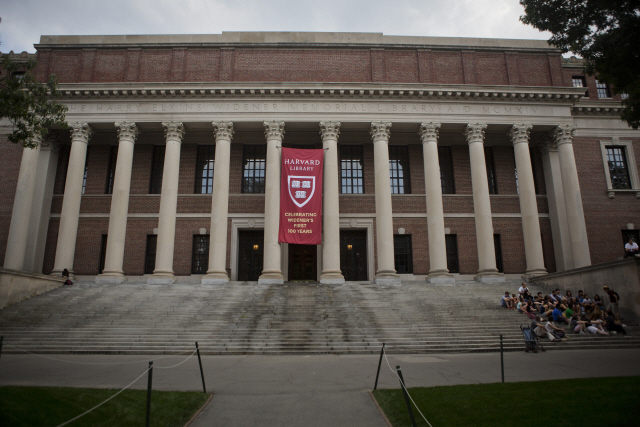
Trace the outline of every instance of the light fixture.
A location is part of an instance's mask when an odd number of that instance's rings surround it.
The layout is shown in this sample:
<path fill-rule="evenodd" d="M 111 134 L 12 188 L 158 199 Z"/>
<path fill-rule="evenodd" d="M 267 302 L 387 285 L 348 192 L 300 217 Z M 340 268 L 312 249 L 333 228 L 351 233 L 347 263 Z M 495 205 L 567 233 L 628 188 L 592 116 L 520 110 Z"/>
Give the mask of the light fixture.
<path fill-rule="evenodd" d="M 259 245 L 257 244 L 256 243 L 253 247 L 254 250 L 258 250 L 259 249 Z"/>
<path fill-rule="evenodd" d="M 347 245 L 347 249 L 350 250 L 352 250 L 352 245 L 348 244 L 350 245 Z"/>

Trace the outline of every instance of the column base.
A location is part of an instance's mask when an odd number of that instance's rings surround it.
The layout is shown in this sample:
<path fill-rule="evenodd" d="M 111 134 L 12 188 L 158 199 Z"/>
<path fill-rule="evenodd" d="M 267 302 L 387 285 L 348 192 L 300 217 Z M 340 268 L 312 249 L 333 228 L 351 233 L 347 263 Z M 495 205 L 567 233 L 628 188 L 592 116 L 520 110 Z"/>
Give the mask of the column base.
<path fill-rule="evenodd" d="M 455 280 L 452 274 L 451 274 L 446 270 L 436 270 L 429 273 L 428 279 L 428 283 L 443 284 L 454 284 Z"/>
<path fill-rule="evenodd" d="M 103 273 L 96 276 L 95 283 L 98 284 L 121 284 L 127 280 L 122 272 L 106 272 L 108 273 Z"/>
<path fill-rule="evenodd" d="M 215 285 L 226 284 L 229 282 L 229 278 L 225 270 L 209 270 L 206 275 L 201 279 L 201 284 L 206 285 Z"/>
<path fill-rule="evenodd" d="M 175 277 L 172 272 L 170 273 L 161 272 L 163 273 L 155 273 L 151 276 L 149 276 L 147 280 L 147 284 L 154 285 L 160 285 L 171 284 L 175 283 Z"/>
<path fill-rule="evenodd" d="M 283 284 L 284 280 L 282 272 L 279 270 L 264 270 L 259 278 L 258 284 L 265 285 L 274 285 Z"/>
<path fill-rule="evenodd" d="M 320 280 L 320 284 L 337 285 L 345 283 L 345 279 L 340 270 L 325 270 L 321 273 Z"/>
<path fill-rule="evenodd" d="M 376 272 L 375 283 L 379 285 L 394 285 L 401 284 L 401 279 L 399 275 L 393 270 L 391 271 L 380 271 Z"/>
<path fill-rule="evenodd" d="M 501 273 L 495 269 L 479 271 L 474 278 L 475 281 L 482 283 L 496 283 L 505 282 L 505 278 L 503 273 Z"/>
<path fill-rule="evenodd" d="M 524 276 L 527 279 L 538 276 L 540 276 L 548 274 L 547 270 L 543 268 L 535 268 L 537 269 L 526 270 Z"/>

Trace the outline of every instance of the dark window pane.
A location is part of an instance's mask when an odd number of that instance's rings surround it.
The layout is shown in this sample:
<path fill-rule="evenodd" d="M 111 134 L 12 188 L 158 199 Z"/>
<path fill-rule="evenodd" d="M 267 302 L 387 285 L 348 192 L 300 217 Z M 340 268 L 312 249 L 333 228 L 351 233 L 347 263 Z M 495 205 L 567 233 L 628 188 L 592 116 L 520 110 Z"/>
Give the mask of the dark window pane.
<path fill-rule="evenodd" d="M 389 164 L 391 187 L 391 194 L 411 194 L 410 184 L 409 161 L 408 150 L 408 146 L 389 146 Z"/>
<path fill-rule="evenodd" d="M 215 146 L 211 145 L 205 145 L 203 146 L 198 146 L 197 159 L 195 189 L 195 194 L 211 194 L 213 185 L 214 160 L 215 150 Z"/>
<path fill-rule="evenodd" d="M 612 189 L 631 189 L 630 177 L 626 157 L 625 146 L 606 146 L 607 159 L 608 163 L 611 182 Z"/>
<path fill-rule="evenodd" d="M 495 168 L 492 149 L 491 147 L 484 147 L 488 184 L 490 194 L 498 194 L 497 184 L 495 174 Z"/>
<path fill-rule="evenodd" d="M 85 194 L 87 178 L 88 170 L 89 152 L 89 148 L 91 147 L 87 147 L 85 162 L 85 166 L 84 171 L 82 188 L 82 192 L 83 196 Z"/>
<path fill-rule="evenodd" d="M 243 148 L 243 168 L 242 193 L 256 193 L 260 194 L 265 192 L 266 151 L 266 145 L 245 145 Z"/>
<path fill-rule="evenodd" d="M 450 273 L 459 273 L 458 247 L 457 246 L 457 235 L 453 234 L 446 234 L 445 237 L 446 250 L 447 260 L 447 268 Z"/>
<path fill-rule="evenodd" d="M 192 263 L 192 267 L 191 274 L 206 274 L 208 267 L 209 241 L 209 235 L 194 235 L 193 238 Z"/>
<path fill-rule="evenodd" d="M 394 248 L 395 268 L 398 274 L 413 274 L 412 252 L 411 235 L 394 235 Z"/>
<path fill-rule="evenodd" d="M 115 171 L 117 162 L 118 146 L 112 146 L 111 148 L 108 168 L 106 188 L 105 193 L 108 194 L 113 194 L 113 186 L 115 175 Z"/>
<path fill-rule="evenodd" d="M 454 179 L 452 158 L 451 147 L 445 146 L 439 146 L 438 149 L 439 164 L 440 168 L 442 194 L 455 194 L 455 188 Z"/>
<path fill-rule="evenodd" d="M 573 87 L 581 88 L 585 88 L 587 87 L 585 77 L 583 76 L 573 76 L 572 79 Z M 587 89 L 584 96 L 589 97 L 588 90 Z"/>
<path fill-rule="evenodd" d="M 494 245 L 495 249 L 496 267 L 499 272 L 504 272 L 502 253 L 501 244 L 501 238 L 500 234 L 494 234 Z"/>
<path fill-rule="evenodd" d="M 164 164 L 165 152 L 165 146 L 154 146 L 153 155 L 152 167 L 151 174 L 150 187 L 149 194 L 161 194 L 162 186 L 162 180 Z"/>
<path fill-rule="evenodd" d="M 106 252 L 107 244 L 107 235 L 102 235 L 101 238 L 101 248 L 100 255 L 99 270 L 99 274 L 103 274 L 102 273 L 105 267 Z"/>
<path fill-rule="evenodd" d="M 147 235 L 146 249 L 145 264 L 145 274 L 152 274 L 155 269 L 155 265 L 157 242 L 157 235 Z"/>
<path fill-rule="evenodd" d="M 342 145 L 339 150 L 340 156 L 341 191 L 342 194 L 364 194 L 363 166 L 363 153 L 362 146 L 358 145 Z"/>
<path fill-rule="evenodd" d="M 606 98 L 611 97 L 611 95 L 609 87 L 607 83 L 600 83 L 597 79 L 596 81 L 596 85 L 598 98 Z"/>

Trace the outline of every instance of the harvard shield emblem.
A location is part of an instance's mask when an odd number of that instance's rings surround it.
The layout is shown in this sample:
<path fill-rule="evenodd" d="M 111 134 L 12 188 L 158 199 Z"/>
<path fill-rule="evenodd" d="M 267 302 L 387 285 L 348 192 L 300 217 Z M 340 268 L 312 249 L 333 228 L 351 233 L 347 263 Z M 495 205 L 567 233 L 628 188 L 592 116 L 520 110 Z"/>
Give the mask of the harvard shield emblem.
<path fill-rule="evenodd" d="M 288 186 L 289 194 L 294 204 L 301 208 L 307 204 L 311 199 L 315 191 L 315 183 L 316 181 L 314 176 L 294 176 L 288 175 Z"/>

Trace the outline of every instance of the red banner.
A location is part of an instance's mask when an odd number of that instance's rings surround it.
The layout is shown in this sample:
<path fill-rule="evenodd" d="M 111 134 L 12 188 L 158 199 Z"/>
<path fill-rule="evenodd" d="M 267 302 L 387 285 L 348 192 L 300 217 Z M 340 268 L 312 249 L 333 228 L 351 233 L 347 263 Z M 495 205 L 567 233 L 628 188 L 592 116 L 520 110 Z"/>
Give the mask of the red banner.
<path fill-rule="evenodd" d="M 302 149 L 282 148 L 282 168 L 281 181 L 279 242 L 284 243 L 315 245 L 321 244 L 322 221 L 322 192 L 323 170 L 323 159 L 324 149 Z"/>

